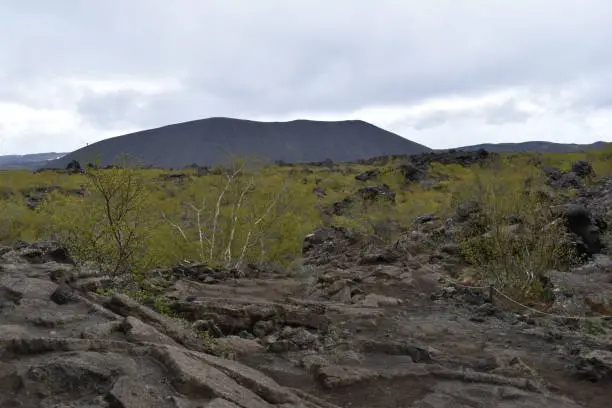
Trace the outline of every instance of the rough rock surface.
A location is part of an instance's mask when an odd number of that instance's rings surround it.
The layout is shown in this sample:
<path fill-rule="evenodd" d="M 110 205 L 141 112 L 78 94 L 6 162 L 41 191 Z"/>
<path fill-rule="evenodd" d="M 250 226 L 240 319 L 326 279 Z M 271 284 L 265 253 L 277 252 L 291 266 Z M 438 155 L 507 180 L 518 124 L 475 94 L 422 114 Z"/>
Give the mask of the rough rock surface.
<path fill-rule="evenodd" d="M 359 181 L 364 181 L 362 182 L 373 180 L 380 176 L 380 170 L 378 169 L 374 169 L 372 170 L 368 170 L 359 174 L 355 176 L 355 179 Z"/>
<path fill-rule="evenodd" d="M 141 407 L 262 407 L 329 407 L 333 406 L 280 385 L 270 378 L 244 365 L 206 353 L 208 346 L 193 332 L 121 295 L 106 299 L 74 290 L 66 281 L 79 281 L 79 273 L 72 265 L 53 262 L 38 262 L 30 256 L 32 251 L 42 251 L 36 247 L 23 247 L 18 249 L 3 248 L 0 271 L 0 407 L 52 407 L 56 408 Z M 52 251 L 48 244 L 43 252 Z"/>
<path fill-rule="evenodd" d="M 447 150 L 449 151 L 428 152 L 412 155 L 392 155 L 370 158 L 371 159 L 358 160 L 358 163 L 369 165 L 386 165 L 390 160 L 405 159 L 420 169 L 424 169 L 430 164 L 435 162 L 443 164 L 458 164 L 464 166 L 470 166 L 484 162 L 492 157 L 497 157 L 497 153 L 490 153 L 484 149 L 480 149 L 476 151 L 466 151 L 454 149 Z"/>
<path fill-rule="evenodd" d="M 578 238 L 579 249 L 584 253 L 590 255 L 596 254 L 604 252 L 607 243 L 606 240 L 606 235 L 610 233 L 609 222 L 612 218 L 612 177 L 607 177 L 591 184 L 588 188 L 582 185 L 578 190 L 578 195 L 570 204 L 565 207 L 565 217 L 569 224 L 570 230 L 575 233 Z M 585 173 L 590 170 L 584 170 Z M 583 167 L 587 165 L 582 164 Z"/>
<path fill-rule="evenodd" d="M 577 204 L 569 204 L 564 210 L 563 215 L 568 229 L 576 238 L 576 244 L 580 254 L 584 254 L 589 256 L 600 253 L 604 248 L 601 235 L 601 230 L 593 219 L 591 212 L 584 206 Z"/>
<path fill-rule="evenodd" d="M 592 177 L 596 176 L 595 172 L 592 166 L 589 162 L 583 161 L 578 161 L 572 164 L 572 172 L 576 174 L 579 177 L 583 178 Z"/>
<path fill-rule="evenodd" d="M 165 280 L 160 295 L 181 321 L 164 316 L 122 294 L 103 296 L 90 292 L 93 278 L 104 287 L 109 281 L 81 271 L 63 259 L 69 258 L 50 243 L 3 248 L 0 252 L 0 407 L 204 407 L 208 408 L 261 407 L 389 407 L 428 408 L 449 407 L 548 408 L 608 407 L 612 405 L 611 325 L 607 319 L 589 325 L 570 319 L 550 319 L 525 310 L 514 310 L 500 302 L 490 303 L 485 292 L 449 285 L 447 277 L 457 265 L 457 251 L 449 244 L 441 245 L 434 253 L 424 254 L 417 249 L 444 224 L 434 216 L 426 214 L 418 220 L 418 229 L 400 245 L 366 247 L 342 228 L 324 228 L 305 238 L 303 268 L 291 275 L 252 268 L 244 272 L 214 270 L 203 265 L 190 265 L 152 273 L 152 278 Z M 602 283 L 612 267 L 611 261 L 601 256 L 572 273 L 562 275 L 576 291 L 563 293 L 572 299 L 612 293 L 612 287 Z"/>

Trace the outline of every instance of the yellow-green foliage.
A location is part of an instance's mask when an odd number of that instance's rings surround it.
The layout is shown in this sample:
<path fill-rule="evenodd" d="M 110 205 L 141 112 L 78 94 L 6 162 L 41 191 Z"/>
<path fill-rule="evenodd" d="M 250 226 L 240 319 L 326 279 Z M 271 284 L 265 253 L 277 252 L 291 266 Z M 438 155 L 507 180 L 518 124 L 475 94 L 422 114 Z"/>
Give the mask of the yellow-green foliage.
<path fill-rule="evenodd" d="M 366 206 L 358 203 L 352 206 L 341 216 L 333 217 L 332 224 L 347 228 L 364 235 L 372 235 L 384 242 L 390 242 L 397 239 L 401 229 L 409 226 L 417 216 L 427 213 L 438 213 L 445 214 L 450 209 L 449 195 L 445 189 L 447 182 L 441 182 L 438 188 L 429 188 L 421 187 L 418 183 L 409 184 L 398 168 L 402 161 L 395 161 L 380 168 L 380 175 L 375 181 L 365 182 L 356 181 L 352 173 L 350 178 L 344 176 L 344 188 L 340 197 L 333 197 L 338 200 L 352 194 L 358 189 L 367 185 L 387 184 L 396 194 L 395 204 L 391 204 L 383 200 Z M 450 172 L 456 170 L 454 166 L 442 167 L 438 166 L 437 173 L 432 174 L 432 178 L 438 178 L 443 171 Z M 362 167 L 354 169 L 356 173 L 370 169 Z"/>
<path fill-rule="evenodd" d="M 526 181 L 532 180 L 526 190 L 534 192 L 544 187 L 538 165 L 555 165 L 567 171 L 576 160 L 590 160 L 599 177 L 612 173 L 612 148 L 594 152 L 569 154 L 506 154 L 486 167 L 431 164 L 428 177 L 435 182 L 429 186 L 406 182 L 397 169 L 402 160 L 396 160 L 379 167 L 381 174 L 376 181 L 362 182 L 355 180 L 355 174 L 377 167 L 364 165 L 336 165 L 332 167 L 300 166 L 244 166 L 237 160 L 232 170 L 241 169 L 228 183 L 228 169 L 216 168 L 212 174 L 199 177 L 193 170 L 183 170 L 188 176 L 183 181 L 163 180 L 159 177 L 167 172 L 160 170 L 96 170 L 86 175 L 71 175 L 54 172 L 31 173 L 20 171 L 0 172 L 0 241 L 7 244 L 17 240 L 61 239 L 70 244 L 75 256 L 98 263 L 112 270 L 119 259 L 131 272 L 172 265 L 185 260 L 206 262 L 213 265 L 238 266 L 250 262 L 263 262 L 286 266 L 299 257 L 304 236 L 318 226 L 330 223 L 351 228 L 358 232 L 378 235 L 381 240 L 393 240 L 400 228 L 407 227 L 418 215 L 434 212 L 446 217 L 460 201 L 474 199 L 484 204 L 486 217 L 483 221 L 486 231 L 498 231 L 498 251 L 509 242 L 502 233 L 506 225 L 501 219 L 512 213 L 522 215 L 533 232 L 523 258 L 515 256 L 516 262 L 528 263 L 528 255 L 543 258 L 531 249 L 535 244 L 538 249 L 549 248 L 547 243 L 553 232 L 539 238 L 534 232 L 552 219 L 541 211 L 545 206 L 534 201 L 535 194 L 525 198 Z M 330 217 L 324 209 L 367 185 L 379 185 L 384 183 L 396 192 L 396 205 L 388 205 L 383 202 L 368 206 L 354 206 L 343 217 Z M 126 218 L 117 218 L 122 211 L 120 195 L 111 200 L 117 211 L 110 218 L 116 226 L 110 226 L 102 195 L 93 182 L 92 175 L 97 175 L 109 185 L 122 184 L 116 180 L 133 180 L 138 194 Z M 474 236 L 465 237 L 464 244 L 473 247 L 471 261 L 484 265 L 493 258 L 502 259 L 500 254 L 478 246 L 487 245 L 492 241 L 481 242 Z M 59 186 L 61 190 L 49 194 L 44 205 L 34 211 L 26 208 L 24 196 L 36 187 Z M 117 236 L 124 245 L 131 231 L 137 239 L 130 241 L 127 259 L 117 243 Z M 83 198 L 70 192 L 88 183 L 87 193 Z M 531 269 L 540 270 L 545 267 L 534 265 Z M 478 258 L 479 253 L 491 255 Z"/>
<path fill-rule="evenodd" d="M 572 164 L 580 160 L 588 160 L 588 153 L 552 153 L 550 154 L 543 154 L 542 159 L 544 164 L 550 166 L 557 167 L 566 172 L 571 170 Z"/>
<path fill-rule="evenodd" d="M 151 243 L 154 251 L 166 254 L 166 262 L 178 259 L 195 259 L 212 265 L 238 266 L 246 262 L 271 262 L 283 264 L 290 262 L 300 250 L 303 237 L 316 226 L 319 220 L 315 207 L 316 197 L 308 186 L 297 181 L 295 177 L 281 172 L 279 168 L 271 167 L 254 172 L 238 168 L 226 173 L 194 179 L 183 188 L 174 190 L 171 198 L 163 198 L 160 214 L 165 223 L 158 228 L 156 238 Z"/>
<path fill-rule="evenodd" d="M 151 258 L 147 256 L 146 245 L 150 218 L 146 212 L 148 193 L 145 179 L 139 170 L 127 167 L 104 170 L 91 169 L 87 171 L 87 180 L 90 185 L 89 193 L 86 197 L 63 196 L 57 193 L 53 193 L 42 210 L 50 219 L 50 231 L 56 239 L 65 244 L 76 259 L 84 261 L 92 261 L 112 274 L 143 271 L 151 266 Z"/>
<path fill-rule="evenodd" d="M 479 204 L 481 211 L 476 220 L 472 222 L 473 229 L 459 237 L 466 259 L 477 266 L 482 281 L 492 283 L 517 297 L 541 297 L 543 288 L 540 278 L 548 271 L 566 266 L 573 261 L 574 253 L 564 242 L 564 226 L 551 210 L 551 200 L 546 194 L 546 187 L 544 177 L 536 168 L 516 160 L 491 168 L 472 167 L 470 177 L 456 184 L 453 189 L 453 195 L 456 202 L 471 200 Z M 521 221 L 516 223 L 513 218 Z"/>
<path fill-rule="evenodd" d="M 592 163 L 596 174 L 600 176 L 612 174 L 612 143 L 610 146 L 600 150 L 589 152 L 586 159 Z"/>
<path fill-rule="evenodd" d="M 82 177 L 46 172 L 36 174 L 24 171 L 0 171 L 0 242 L 11 243 L 17 240 L 33 241 L 46 236 L 50 226 L 50 221 L 46 215 L 40 211 L 32 211 L 25 204 L 25 198 L 26 194 L 38 187 L 61 186 L 65 189 L 77 189 L 85 181 Z"/>
<path fill-rule="evenodd" d="M 464 167 L 458 164 L 451 164 L 445 165 L 438 163 L 431 163 L 430 166 L 430 173 L 433 178 L 439 179 L 444 181 L 449 180 L 460 180 L 470 176 L 472 172 L 470 168 Z"/>
<path fill-rule="evenodd" d="M 371 236 L 383 242 L 389 242 L 397 238 L 399 231 L 396 230 L 394 223 L 399 219 L 397 207 L 385 202 L 378 202 L 368 206 L 355 205 L 348 209 L 343 215 L 334 217 L 332 223 L 336 226 L 347 228 L 363 236 Z"/>
<path fill-rule="evenodd" d="M 0 200 L 0 240 L 9 243 L 19 240 L 31 241 L 37 239 L 45 228 L 45 218 L 40 216 L 38 213 L 27 208 L 23 202 L 23 198 L 13 198 Z"/>

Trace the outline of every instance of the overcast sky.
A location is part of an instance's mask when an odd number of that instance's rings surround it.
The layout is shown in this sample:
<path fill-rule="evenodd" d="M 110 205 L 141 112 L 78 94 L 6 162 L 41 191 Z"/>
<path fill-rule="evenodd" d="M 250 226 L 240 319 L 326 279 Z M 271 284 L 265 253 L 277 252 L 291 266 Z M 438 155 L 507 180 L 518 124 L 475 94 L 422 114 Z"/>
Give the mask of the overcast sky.
<path fill-rule="evenodd" d="M 487 142 L 514 142 L 532 140 L 584 143 L 612 139 L 612 1 L 608 0 L 205 0 L 0 0 L 0 154 L 70 151 L 100 139 L 172 123 L 216 116 L 224 116 L 258 120 L 290 120 L 300 118 L 327 120 L 362 119 L 435 149 Z"/>

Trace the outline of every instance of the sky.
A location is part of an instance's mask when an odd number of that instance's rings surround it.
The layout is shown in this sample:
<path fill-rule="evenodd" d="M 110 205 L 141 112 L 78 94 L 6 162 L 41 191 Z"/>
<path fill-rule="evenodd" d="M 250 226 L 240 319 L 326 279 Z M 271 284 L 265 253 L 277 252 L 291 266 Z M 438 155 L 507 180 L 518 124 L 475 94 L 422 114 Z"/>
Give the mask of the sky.
<path fill-rule="evenodd" d="M 361 119 L 433 148 L 459 147 L 471 144 L 544 140 L 566 143 L 591 143 L 599 140 L 612 141 L 612 2 L 608 0 L 307 0 L 102 0 L 0 0 L 0 155 L 71 151 L 105 138 L 179 122 L 219 116 L 268 121 L 303 119 L 324 120 Z"/>

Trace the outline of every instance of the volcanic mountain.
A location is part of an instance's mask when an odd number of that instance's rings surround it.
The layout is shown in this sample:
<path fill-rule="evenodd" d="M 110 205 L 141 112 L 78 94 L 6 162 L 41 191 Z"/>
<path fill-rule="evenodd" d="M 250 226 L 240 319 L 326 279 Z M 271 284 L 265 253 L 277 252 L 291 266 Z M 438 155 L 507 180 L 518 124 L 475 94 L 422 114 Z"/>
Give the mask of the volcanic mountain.
<path fill-rule="evenodd" d="M 330 159 L 334 161 L 350 161 L 391 154 L 416 154 L 432 150 L 428 148 L 366 122 L 358 120 L 342 121 L 326 121 L 296 120 L 288 122 L 264 122 L 218 117 L 181 123 L 110 138 L 87 146 L 48 163 L 45 167 L 63 167 L 73 160 L 77 160 L 83 164 L 93 162 L 103 165 L 115 163 L 125 155 L 129 158 L 138 160 L 141 164 L 165 168 L 181 168 L 192 164 L 211 165 L 223 163 L 231 157 L 257 158 L 269 161 L 300 162 L 316 162 Z"/>

